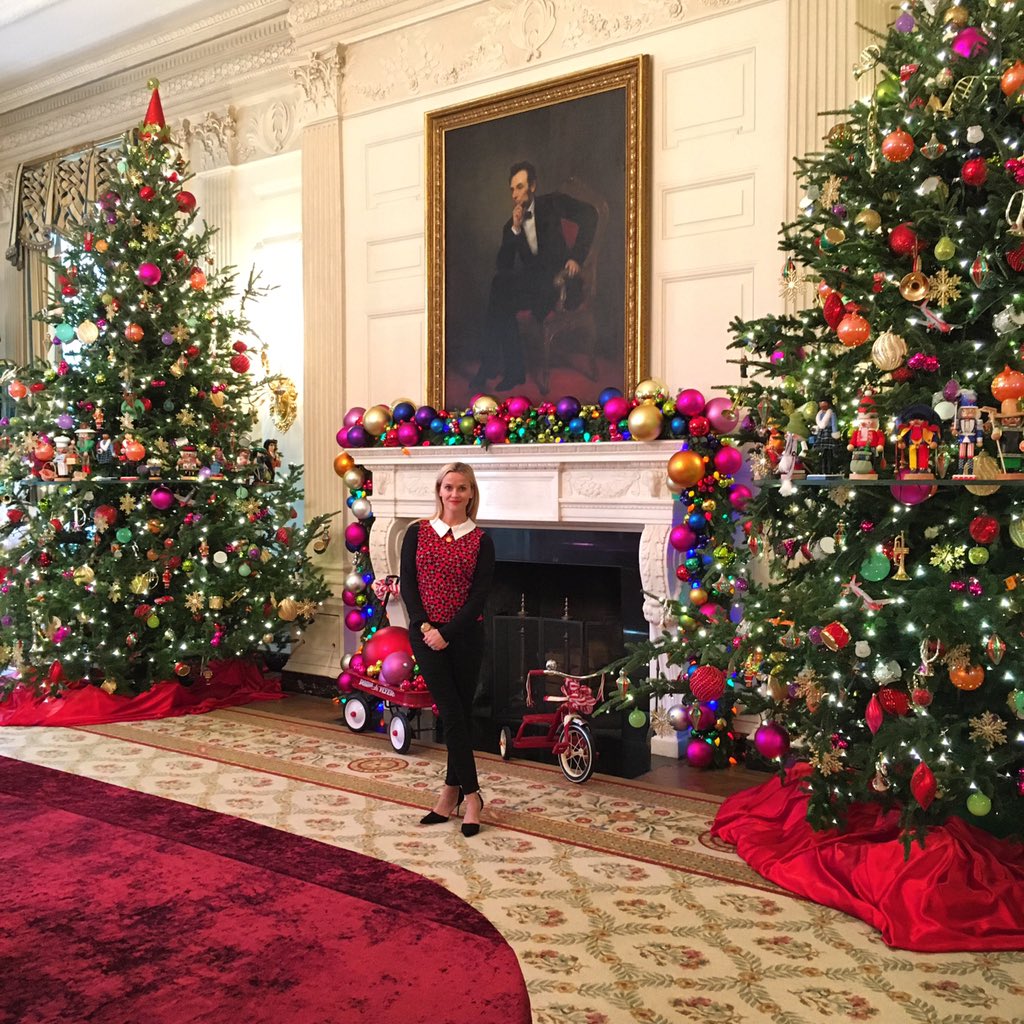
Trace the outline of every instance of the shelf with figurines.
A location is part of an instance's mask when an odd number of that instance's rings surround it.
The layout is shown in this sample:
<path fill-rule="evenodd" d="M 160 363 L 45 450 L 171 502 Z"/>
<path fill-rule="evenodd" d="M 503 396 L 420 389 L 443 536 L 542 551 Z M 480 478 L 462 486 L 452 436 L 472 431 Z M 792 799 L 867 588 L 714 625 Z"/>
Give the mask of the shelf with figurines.
<path fill-rule="evenodd" d="M 889 487 L 897 498 L 913 505 L 922 499 L 922 490 L 934 493 L 939 488 L 961 487 L 979 495 L 994 493 L 1000 486 L 1024 484 L 1024 416 L 1015 397 L 1002 397 L 999 407 L 979 407 L 974 391 L 960 390 L 955 407 L 950 401 L 947 418 L 951 421 L 944 438 L 943 418 L 938 410 L 922 403 L 908 406 L 897 415 L 890 434 L 881 429 L 872 394 L 861 395 L 855 420 L 844 440 L 829 399 L 819 401 L 812 428 L 808 422 L 813 403 L 790 411 L 784 431 L 773 425 L 757 438 L 762 450 L 752 460 L 756 483 L 764 488 L 778 487 L 783 495 L 794 493 L 797 487 Z M 994 455 L 985 449 L 986 441 L 994 448 Z"/>

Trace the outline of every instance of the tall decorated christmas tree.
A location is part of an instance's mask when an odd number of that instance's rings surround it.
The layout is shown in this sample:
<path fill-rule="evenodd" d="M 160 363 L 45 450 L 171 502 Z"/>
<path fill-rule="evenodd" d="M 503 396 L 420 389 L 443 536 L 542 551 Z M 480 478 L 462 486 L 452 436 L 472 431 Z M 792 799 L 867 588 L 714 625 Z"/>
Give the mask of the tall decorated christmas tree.
<path fill-rule="evenodd" d="M 266 354 L 249 332 L 244 305 L 259 292 L 253 278 L 236 304 L 232 271 L 213 271 L 208 254 L 212 228 L 197 225 L 186 160 L 165 126 L 155 82 L 145 123 L 126 137 L 114 171 L 85 226 L 63 241 L 52 304 L 44 313 L 54 356 L 7 372 L 5 382 L 13 407 L 0 436 L 0 546 L 0 695 L 24 686 L 46 697 L 83 682 L 120 694 L 137 693 L 164 679 L 195 680 L 209 660 L 258 659 L 269 650 L 280 651 L 313 616 L 328 591 L 306 548 L 326 529 L 324 518 L 299 525 L 295 505 L 301 498 L 301 470 L 293 465 L 280 473 L 274 447 L 254 440 L 262 392 L 273 389 L 274 378 L 254 379 Z"/>
<path fill-rule="evenodd" d="M 790 751 L 809 763 L 809 820 L 817 829 L 841 825 L 852 803 L 872 803 L 896 810 L 908 838 L 955 815 L 1002 835 L 1024 829 L 1024 639 L 1024 379 L 1021 343 L 1024 336 L 1024 4 L 1007 0 L 905 2 L 889 32 L 865 52 L 859 71 L 876 76 L 865 100 L 853 104 L 827 135 L 823 152 L 798 162 L 804 195 L 799 219 L 783 230 L 784 288 L 797 297 L 815 288 L 818 299 L 802 311 L 733 325 L 744 382 L 736 391 L 760 488 L 747 507 L 749 553 L 757 562 L 737 636 L 711 656 L 720 660 L 731 647 L 727 669 L 741 703 L 765 719 L 755 738 L 761 754 L 782 760 Z M 674 684 L 655 678 L 650 689 L 672 693 Z"/>

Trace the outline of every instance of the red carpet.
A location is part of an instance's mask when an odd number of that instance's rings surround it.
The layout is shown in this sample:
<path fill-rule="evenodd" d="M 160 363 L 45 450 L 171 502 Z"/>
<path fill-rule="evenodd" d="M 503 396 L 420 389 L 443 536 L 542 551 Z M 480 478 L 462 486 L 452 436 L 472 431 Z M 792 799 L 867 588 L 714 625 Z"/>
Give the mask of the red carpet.
<path fill-rule="evenodd" d="M 883 813 L 877 805 L 854 806 L 844 831 L 815 832 L 806 821 L 807 796 L 799 781 L 809 770 L 807 765 L 796 765 L 783 782 L 778 778 L 730 797 L 722 805 L 712 828 L 713 835 L 735 846 L 740 857 L 763 876 L 787 890 L 858 917 L 879 930 L 884 941 L 892 947 L 922 952 L 1024 950 L 1024 845 L 1001 840 L 957 818 L 929 829 L 924 849 L 915 844 L 906 859 L 896 812 Z"/>
<path fill-rule="evenodd" d="M 283 698 L 279 679 L 266 677 L 256 665 L 240 660 L 210 662 L 211 679 L 199 679 L 187 686 L 176 680 L 161 680 L 145 692 L 133 697 L 108 694 L 97 687 L 86 684 L 68 688 L 58 697 L 41 699 L 27 688 L 16 688 L 7 701 L 0 701 L 0 726 L 69 726 L 145 720 L 205 713 L 214 709 L 242 705 L 255 701 L 274 700 Z"/>
<path fill-rule="evenodd" d="M 374 859 L 230 817 L 34 765 L 0 757 L 0 867 L 5 883 L 0 941 L 0 1021 L 4 1024 L 136 1024 L 495 1024 L 530 1024 L 529 1000 L 515 954 L 486 919 L 459 898 L 421 876 Z"/>

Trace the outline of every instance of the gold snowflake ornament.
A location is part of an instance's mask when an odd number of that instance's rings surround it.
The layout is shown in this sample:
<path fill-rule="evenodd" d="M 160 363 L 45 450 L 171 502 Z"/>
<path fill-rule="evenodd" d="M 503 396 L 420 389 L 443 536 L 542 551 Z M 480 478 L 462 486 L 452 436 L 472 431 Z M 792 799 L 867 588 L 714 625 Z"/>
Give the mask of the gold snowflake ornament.
<path fill-rule="evenodd" d="M 963 278 L 954 274 L 949 274 L 946 268 L 942 268 L 929 278 L 929 297 L 934 299 L 941 308 L 945 308 L 960 298 L 961 294 L 960 286 Z"/>
<path fill-rule="evenodd" d="M 945 544 L 933 546 L 930 563 L 946 572 L 950 572 L 964 567 L 967 549 L 965 545 Z"/>
<path fill-rule="evenodd" d="M 821 187 L 820 198 L 820 203 L 824 206 L 832 207 L 839 202 L 842 179 L 835 175 L 831 175 Z"/>
<path fill-rule="evenodd" d="M 125 495 L 120 499 L 119 504 L 120 510 L 126 514 L 129 514 L 135 510 L 137 506 L 135 498 L 130 495 Z"/>
<path fill-rule="evenodd" d="M 185 598 L 185 604 L 189 611 L 195 614 L 199 613 L 204 608 L 204 600 L 202 594 L 196 592 L 192 592 Z"/>
<path fill-rule="evenodd" d="M 842 769 L 843 763 L 837 752 L 830 750 L 812 753 L 810 760 L 812 764 L 821 775 L 828 776 L 839 773 Z"/>
<path fill-rule="evenodd" d="M 1007 726 L 1005 722 L 991 711 L 985 711 L 979 716 L 969 719 L 970 731 L 970 739 L 981 743 L 989 750 L 1006 742 L 1007 736 Z"/>

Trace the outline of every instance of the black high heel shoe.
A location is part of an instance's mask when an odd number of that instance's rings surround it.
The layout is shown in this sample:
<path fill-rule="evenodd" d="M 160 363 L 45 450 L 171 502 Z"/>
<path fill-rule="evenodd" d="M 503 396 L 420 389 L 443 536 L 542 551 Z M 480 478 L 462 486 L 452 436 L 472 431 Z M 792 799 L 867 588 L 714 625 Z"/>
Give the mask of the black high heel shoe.
<path fill-rule="evenodd" d="M 463 836 L 468 838 L 477 835 L 481 827 L 479 823 L 468 823 L 464 822 L 461 826 L 461 831 Z M 481 792 L 478 790 L 473 794 L 468 795 L 476 795 L 480 800 L 480 808 L 481 814 L 484 804 L 484 800 Z"/>
<path fill-rule="evenodd" d="M 446 816 L 441 815 L 432 810 L 427 813 L 420 821 L 420 825 L 433 825 L 448 822 L 451 816 L 457 816 L 460 808 L 464 799 L 464 793 L 460 786 L 458 793 L 458 800 L 452 815 Z"/>

